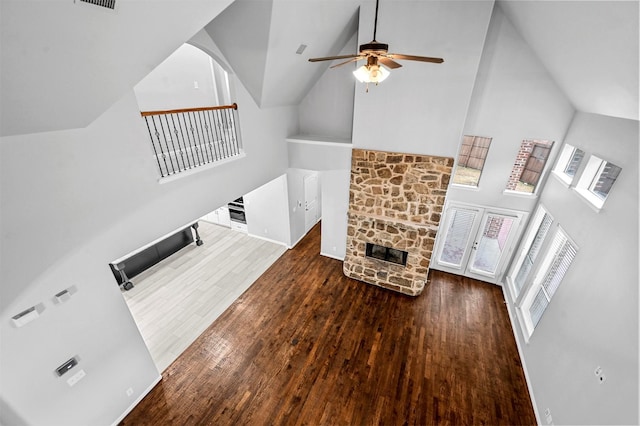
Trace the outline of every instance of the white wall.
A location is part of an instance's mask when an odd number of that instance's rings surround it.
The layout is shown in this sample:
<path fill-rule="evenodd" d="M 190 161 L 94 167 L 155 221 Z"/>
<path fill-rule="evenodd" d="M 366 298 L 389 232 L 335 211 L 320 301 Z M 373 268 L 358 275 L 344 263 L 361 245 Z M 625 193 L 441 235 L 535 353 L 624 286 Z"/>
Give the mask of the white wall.
<path fill-rule="evenodd" d="M 198 48 L 188 44 L 184 44 L 173 53 L 134 87 L 134 92 L 141 111 L 148 111 L 178 109 L 222 105 L 217 99 L 213 70 L 214 66 L 219 67 L 210 56 Z"/>
<path fill-rule="evenodd" d="M 573 107 L 551 77 L 544 66 L 506 17 L 498 5 L 494 10 L 464 128 L 464 134 L 488 137 L 492 139 L 478 188 L 471 189 L 453 185 L 449 189 L 447 199 L 531 212 L 536 203 L 536 197 L 523 195 L 505 195 L 504 191 L 521 143 L 525 139 L 539 139 L 555 141 L 552 157 L 548 160 L 550 165 L 560 147 L 574 112 Z M 456 150 L 461 141 L 455 141 Z M 537 186 L 542 187 L 543 181 Z"/>
<path fill-rule="evenodd" d="M 514 322 L 514 331 L 524 355 L 523 359 L 533 389 L 537 412 L 543 420 L 545 409 L 550 409 L 555 424 L 639 424 L 638 319 L 638 255 L 638 197 L 639 187 L 638 158 L 639 122 L 583 113 L 577 113 L 564 141 L 585 151 L 582 168 L 592 153 L 623 168 L 612 188 L 602 210 L 597 213 L 572 190 L 553 177 L 548 181 L 540 201 L 578 246 L 578 253 L 535 330 L 528 344 L 524 340 L 518 324 Z M 607 379 L 601 385 L 593 371 L 601 366 Z M 505 293 L 510 309 L 514 309 L 509 295 Z"/>
<path fill-rule="evenodd" d="M 346 254 L 346 236 L 348 219 L 347 216 L 349 201 L 349 189 L 350 169 L 342 170 L 327 170 L 320 173 L 323 207 L 322 225 L 321 234 L 321 254 L 327 256 L 343 260 Z"/>
<path fill-rule="evenodd" d="M 222 54 L 232 63 L 236 64 L 236 71 L 256 104 L 260 105 L 264 83 L 263 72 L 267 59 L 267 48 L 269 41 L 269 36 L 273 4 L 273 0 L 252 1 L 248 0 L 236 0 L 205 27 L 206 32 L 213 38 L 217 40 L 218 45 L 222 50 Z"/>
<path fill-rule="evenodd" d="M 454 157 L 460 140 L 478 66 L 480 59 L 494 1 L 399 1 L 395 2 L 380 2 L 377 41 L 388 43 L 390 52 L 445 58 L 443 64 L 402 61 L 402 68 L 391 70 L 391 74 L 380 86 L 370 85 L 369 92 L 365 94 L 365 85 L 358 82 L 355 93 L 353 140 L 354 147 L 400 152 Z M 374 1 L 361 5 L 359 43 L 370 42 L 373 31 Z M 403 25 L 389 25 L 399 22 Z"/>
<path fill-rule="evenodd" d="M 297 127 L 297 112 L 291 107 L 260 110 L 240 83 L 236 81 L 241 131 L 246 156 L 235 161 L 166 183 L 159 183 L 146 129 L 132 90 L 88 127 L 81 129 L 0 138 L 2 230 L 1 252 L 3 280 L 0 302 L 1 363 L 3 367 L 0 397 L 4 409 L 0 414 L 3 423 L 13 423 L 6 413 L 12 413 L 28 424 L 112 424 L 157 379 L 158 373 L 108 267 L 109 262 L 193 220 L 283 174 L 287 161 L 285 137 Z M 87 376 L 72 388 L 54 375 L 54 369 L 76 354 Z M 12 328 L 10 317 L 35 304 L 43 304 L 45 308 L 40 319 L 21 328 Z M 77 287 L 77 293 L 65 304 L 53 305 L 52 296 L 70 285 Z M 134 395 L 125 395 L 130 386 Z"/>
<path fill-rule="evenodd" d="M 290 222 L 288 210 L 287 183 L 287 175 L 284 174 L 275 179 L 244 195 L 245 212 L 247 221 L 248 234 L 254 236 L 282 244 L 289 247 L 291 246 Z"/>
<path fill-rule="evenodd" d="M 355 63 L 341 66 L 333 69 L 328 68 L 299 104 L 299 127 L 301 135 L 308 135 L 337 140 L 351 140 L 353 121 L 354 91 L 356 84 L 352 73 L 356 68 Z M 358 51 L 357 36 L 355 32 L 350 40 L 338 55 L 347 55 Z M 335 60 L 332 65 L 339 63 Z"/>
<path fill-rule="evenodd" d="M 330 142 L 322 140 L 307 140 L 299 138 L 287 138 L 289 167 L 313 170 L 350 170 L 351 166 L 351 160 L 352 144 L 339 142 Z"/>

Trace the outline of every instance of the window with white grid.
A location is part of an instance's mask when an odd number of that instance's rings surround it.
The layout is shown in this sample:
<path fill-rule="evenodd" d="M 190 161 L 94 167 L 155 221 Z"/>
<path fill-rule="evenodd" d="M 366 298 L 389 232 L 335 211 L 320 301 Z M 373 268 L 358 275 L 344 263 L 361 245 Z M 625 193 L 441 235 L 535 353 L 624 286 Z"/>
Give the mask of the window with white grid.
<path fill-rule="evenodd" d="M 516 300 L 524 287 L 533 269 L 534 264 L 553 222 L 553 217 L 541 205 L 536 212 L 532 220 L 521 247 L 520 254 L 508 276 L 507 281 L 512 294 L 513 299 Z"/>
<path fill-rule="evenodd" d="M 569 238 L 562 228 L 558 227 L 552 242 L 548 249 L 532 283 L 527 292 L 520 307 L 526 333 L 527 333 L 529 338 L 540 321 L 552 298 L 556 292 L 577 253 L 577 246 Z"/>

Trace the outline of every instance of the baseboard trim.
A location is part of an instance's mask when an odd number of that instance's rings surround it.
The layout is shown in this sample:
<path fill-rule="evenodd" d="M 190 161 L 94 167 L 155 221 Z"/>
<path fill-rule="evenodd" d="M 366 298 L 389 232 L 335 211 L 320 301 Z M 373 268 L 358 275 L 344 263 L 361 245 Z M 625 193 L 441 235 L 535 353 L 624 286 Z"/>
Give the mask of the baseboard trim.
<path fill-rule="evenodd" d="M 259 239 L 276 244 L 284 246 L 289 249 L 291 248 L 289 245 L 281 241 L 271 239 L 263 236 L 252 234 L 247 234 L 251 237 Z"/>
<path fill-rule="evenodd" d="M 344 257 L 340 257 L 332 254 L 326 253 L 321 251 L 320 254 L 320 255 L 331 258 L 342 261 L 344 261 Z"/>
<path fill-rule="evenodd" d="M 512 305 L 508 302 L 507 286 L 502 285 L 502 290 L 509 317 L 512 330 L 521 362 L 530 398 L 536 418 L 537 424 L 542 425 L 542 418 L 539 413 L 529 375 L 524 354 L 522 349 L 518 331 L 515 325 L 518 318 L 515 318 Z"/>
<path fill-rule="evenodd" d="M 146 390 L 136 399 L 114 423 L 112 423 L 112 426 L 117 426 L 147 395 L 162 379 L 162 375 L 159 374 L 158 376 Z"/>

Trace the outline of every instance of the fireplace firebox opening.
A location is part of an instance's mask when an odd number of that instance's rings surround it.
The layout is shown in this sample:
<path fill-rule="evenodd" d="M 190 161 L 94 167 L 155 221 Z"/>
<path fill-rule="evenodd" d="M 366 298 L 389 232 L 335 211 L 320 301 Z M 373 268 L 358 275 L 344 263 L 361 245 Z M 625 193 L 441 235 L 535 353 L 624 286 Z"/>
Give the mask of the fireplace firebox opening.
<path fill-rule="evenodd" d="M 407 260 L 408 252 L 397 249 L 382 246 L 370 243 L 366 243 L 366 256 L 372 258 L 381 260 L 397 264 L 404 266 L 407 264 Z"/>

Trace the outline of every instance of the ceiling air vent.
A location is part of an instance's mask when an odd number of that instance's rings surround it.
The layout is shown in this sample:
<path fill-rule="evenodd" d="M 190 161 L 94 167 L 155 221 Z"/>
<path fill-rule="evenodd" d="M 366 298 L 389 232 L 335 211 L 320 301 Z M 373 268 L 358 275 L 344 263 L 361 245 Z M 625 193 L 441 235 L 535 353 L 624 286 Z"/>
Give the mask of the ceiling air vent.
<path fill-rule="evenodd" d="M 115 9 L 115 0 L 79 0 L 82 2 L 90 4 L 104 7 L 113 10 Z"/>

